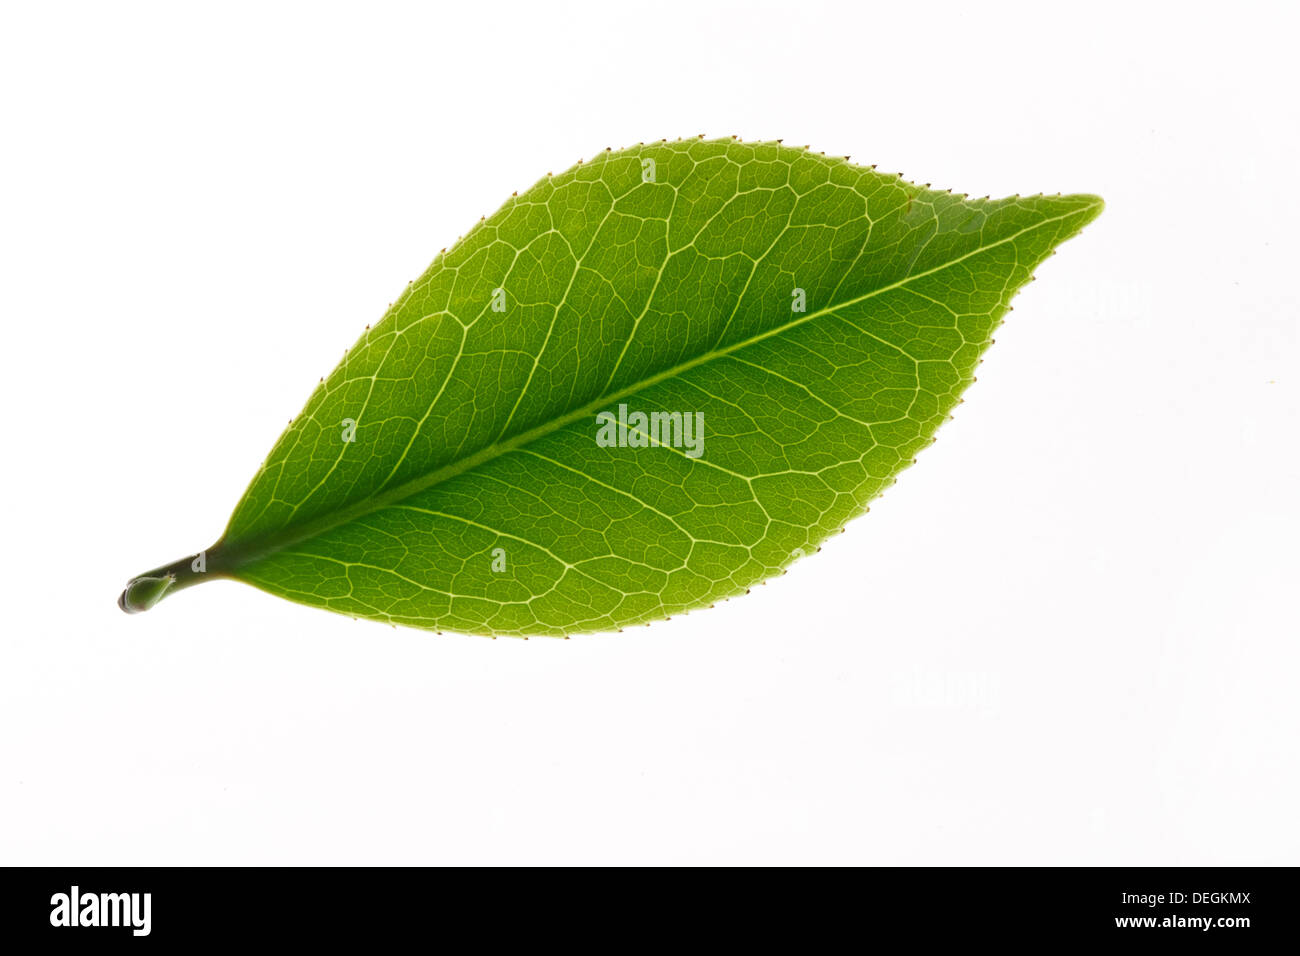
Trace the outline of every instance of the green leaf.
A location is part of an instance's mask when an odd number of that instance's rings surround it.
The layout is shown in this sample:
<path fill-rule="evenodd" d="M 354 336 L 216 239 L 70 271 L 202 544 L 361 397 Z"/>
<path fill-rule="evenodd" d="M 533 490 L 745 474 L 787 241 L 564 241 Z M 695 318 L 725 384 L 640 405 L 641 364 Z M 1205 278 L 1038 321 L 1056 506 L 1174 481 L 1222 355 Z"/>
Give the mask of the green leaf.
<path fill-rule="evenodd" d="M 320 384 L 252 480 L 220 541 L 204 552 L 136 578 L 120 602 L 133 611 L 209 577 L 232 577 L 296 602 L 384 622 L 489 635 L 556 635 L 617 629 L 711 604 L 776 574 L 862 511 L 932 439 L 967 385 L 1014 293 L 1052 249 L 1098 215 L 1103 201 L 1087 195 L 971 200 L 779 143 L 689 140 L 608 151 L 516 196 L 435 261 Z"/>

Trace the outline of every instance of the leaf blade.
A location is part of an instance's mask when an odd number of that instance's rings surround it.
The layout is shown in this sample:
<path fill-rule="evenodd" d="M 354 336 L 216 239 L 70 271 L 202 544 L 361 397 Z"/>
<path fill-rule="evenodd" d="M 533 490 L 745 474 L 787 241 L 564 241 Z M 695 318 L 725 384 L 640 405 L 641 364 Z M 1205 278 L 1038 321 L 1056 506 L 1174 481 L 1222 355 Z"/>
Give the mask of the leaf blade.
<path fill-rule="evenodd" d="M 1036 197 L 974 202 L 777 144 L 688 141 L 604 154 L 516 197 L 435 263 L 358 343 L 281 438 L 237 507 L 216 554 L 221 570 L 279 596 L 361 617 L 484 634 L 567 634 L 647 622 L 728 597 L 777 572 L 862 510 L 929 441 L 963 391 L 1009 300 L 1043 257 L 1101 211 L 1096 196 Z M 707 452 L 695 459 L 672 447 L 602 448 L 594 442 L 594 415 L 622 403 L 648 413 L 703 412 Z M 344 441 L 330 425 L 351 420 L 355 441 Z M 792 290 L 804 291 L 807 311 L 792 312 Z M 655 182 L 642 182 L 645 159 L 655 161 Z M 492 310 L 499 289 L 506 309 Z"/>

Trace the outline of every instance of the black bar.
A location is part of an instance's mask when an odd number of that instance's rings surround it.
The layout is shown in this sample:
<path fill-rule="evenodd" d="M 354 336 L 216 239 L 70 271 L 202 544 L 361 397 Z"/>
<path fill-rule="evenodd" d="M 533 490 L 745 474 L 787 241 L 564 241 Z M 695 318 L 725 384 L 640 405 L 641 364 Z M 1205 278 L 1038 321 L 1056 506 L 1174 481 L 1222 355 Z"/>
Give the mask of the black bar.
<path fill-rule="evenodd" d="M 851 944 L 903 939 L 929 946 L 941 942 L 1123 943 L 1170 945 L 1204 944 L 1235 949 L 1260 943 L 1294 945 L 1300 920 L 1294 869 L 1172 868 L 835 869 L 822 872 L 775 870 L 716 872 L 616 870 L 593 877 L 579 868 L 562 873 L 409 869 L 79 868 L 12 868 L 1 871 L 0 938 L 39 945 L 77 940 L 89 947 L 267 942 L 318 943 L 371 950 L 416 938 L 426 943 L 459 946 L 464 934 L 497 946 L 512 936 L 536 946 L 592 942 L 612 950 L 653 941 L 684 946 L 715 942 L 733 947 L 751 939 L 770 946 L 785 938 L 802 949 L 844 938 Z M 74 885 L 80 912 L 71 918 Z"/>

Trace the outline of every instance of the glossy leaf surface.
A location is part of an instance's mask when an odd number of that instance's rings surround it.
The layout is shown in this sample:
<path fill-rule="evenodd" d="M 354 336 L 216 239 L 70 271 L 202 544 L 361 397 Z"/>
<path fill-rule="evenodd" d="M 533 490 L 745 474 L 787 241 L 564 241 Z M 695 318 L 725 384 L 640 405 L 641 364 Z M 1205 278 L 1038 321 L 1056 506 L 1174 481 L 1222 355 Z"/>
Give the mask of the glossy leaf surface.
<path fill-rule="evenodd" d="M 603 153 L 514 197 L 433 263 L 320 385 L 269 454 L 198 573 L 176 563 L 174 591 L 212 574 L 235 577 L 281 597 L 346 614 L 418 627 L 497 635 L 556 635 L 616 629 L 708 605 L 773 575 L 863 510 L 928 443 L 959 399 L 1011 298 L 1053 248 L 1100 214 L 1101 199 L 1085 195 L 976 200 L 924 188 L 846 161 L 772 143 L 691 140 Z"/>

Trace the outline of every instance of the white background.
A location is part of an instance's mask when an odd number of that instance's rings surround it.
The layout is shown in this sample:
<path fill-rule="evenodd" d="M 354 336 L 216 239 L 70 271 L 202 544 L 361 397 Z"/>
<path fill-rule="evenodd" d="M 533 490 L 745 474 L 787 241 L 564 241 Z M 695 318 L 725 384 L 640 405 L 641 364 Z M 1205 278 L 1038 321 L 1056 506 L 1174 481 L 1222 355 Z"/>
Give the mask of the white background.
<path fill-rule="evenodd" d="M 45 864 L 424 863 L 1300 864 L 1297 673 L 1298 146 L 1295 12 L 1285 5 L 1117 5 L 727 4 L 633 3 L 267 5 L 7 4 L 0 19 L 0 313 L 3 320 L 3 611 L 0 628 L 0 862 Z M 127 577 L 210 544 L 274 438 L 361 331 L 435 254 L 511 193 L 604 147 L 701 133 L 806 144 L 971 195 L 1079 191 L 1103 194 L 1108 211 L 1038 271 L 939 443 L 848 531 L 748 598 L 623 635 L 521 642 L 395 630 L 285 603 L 235 583 L 213 582 L 130 618 L 114 602 Z"/>

